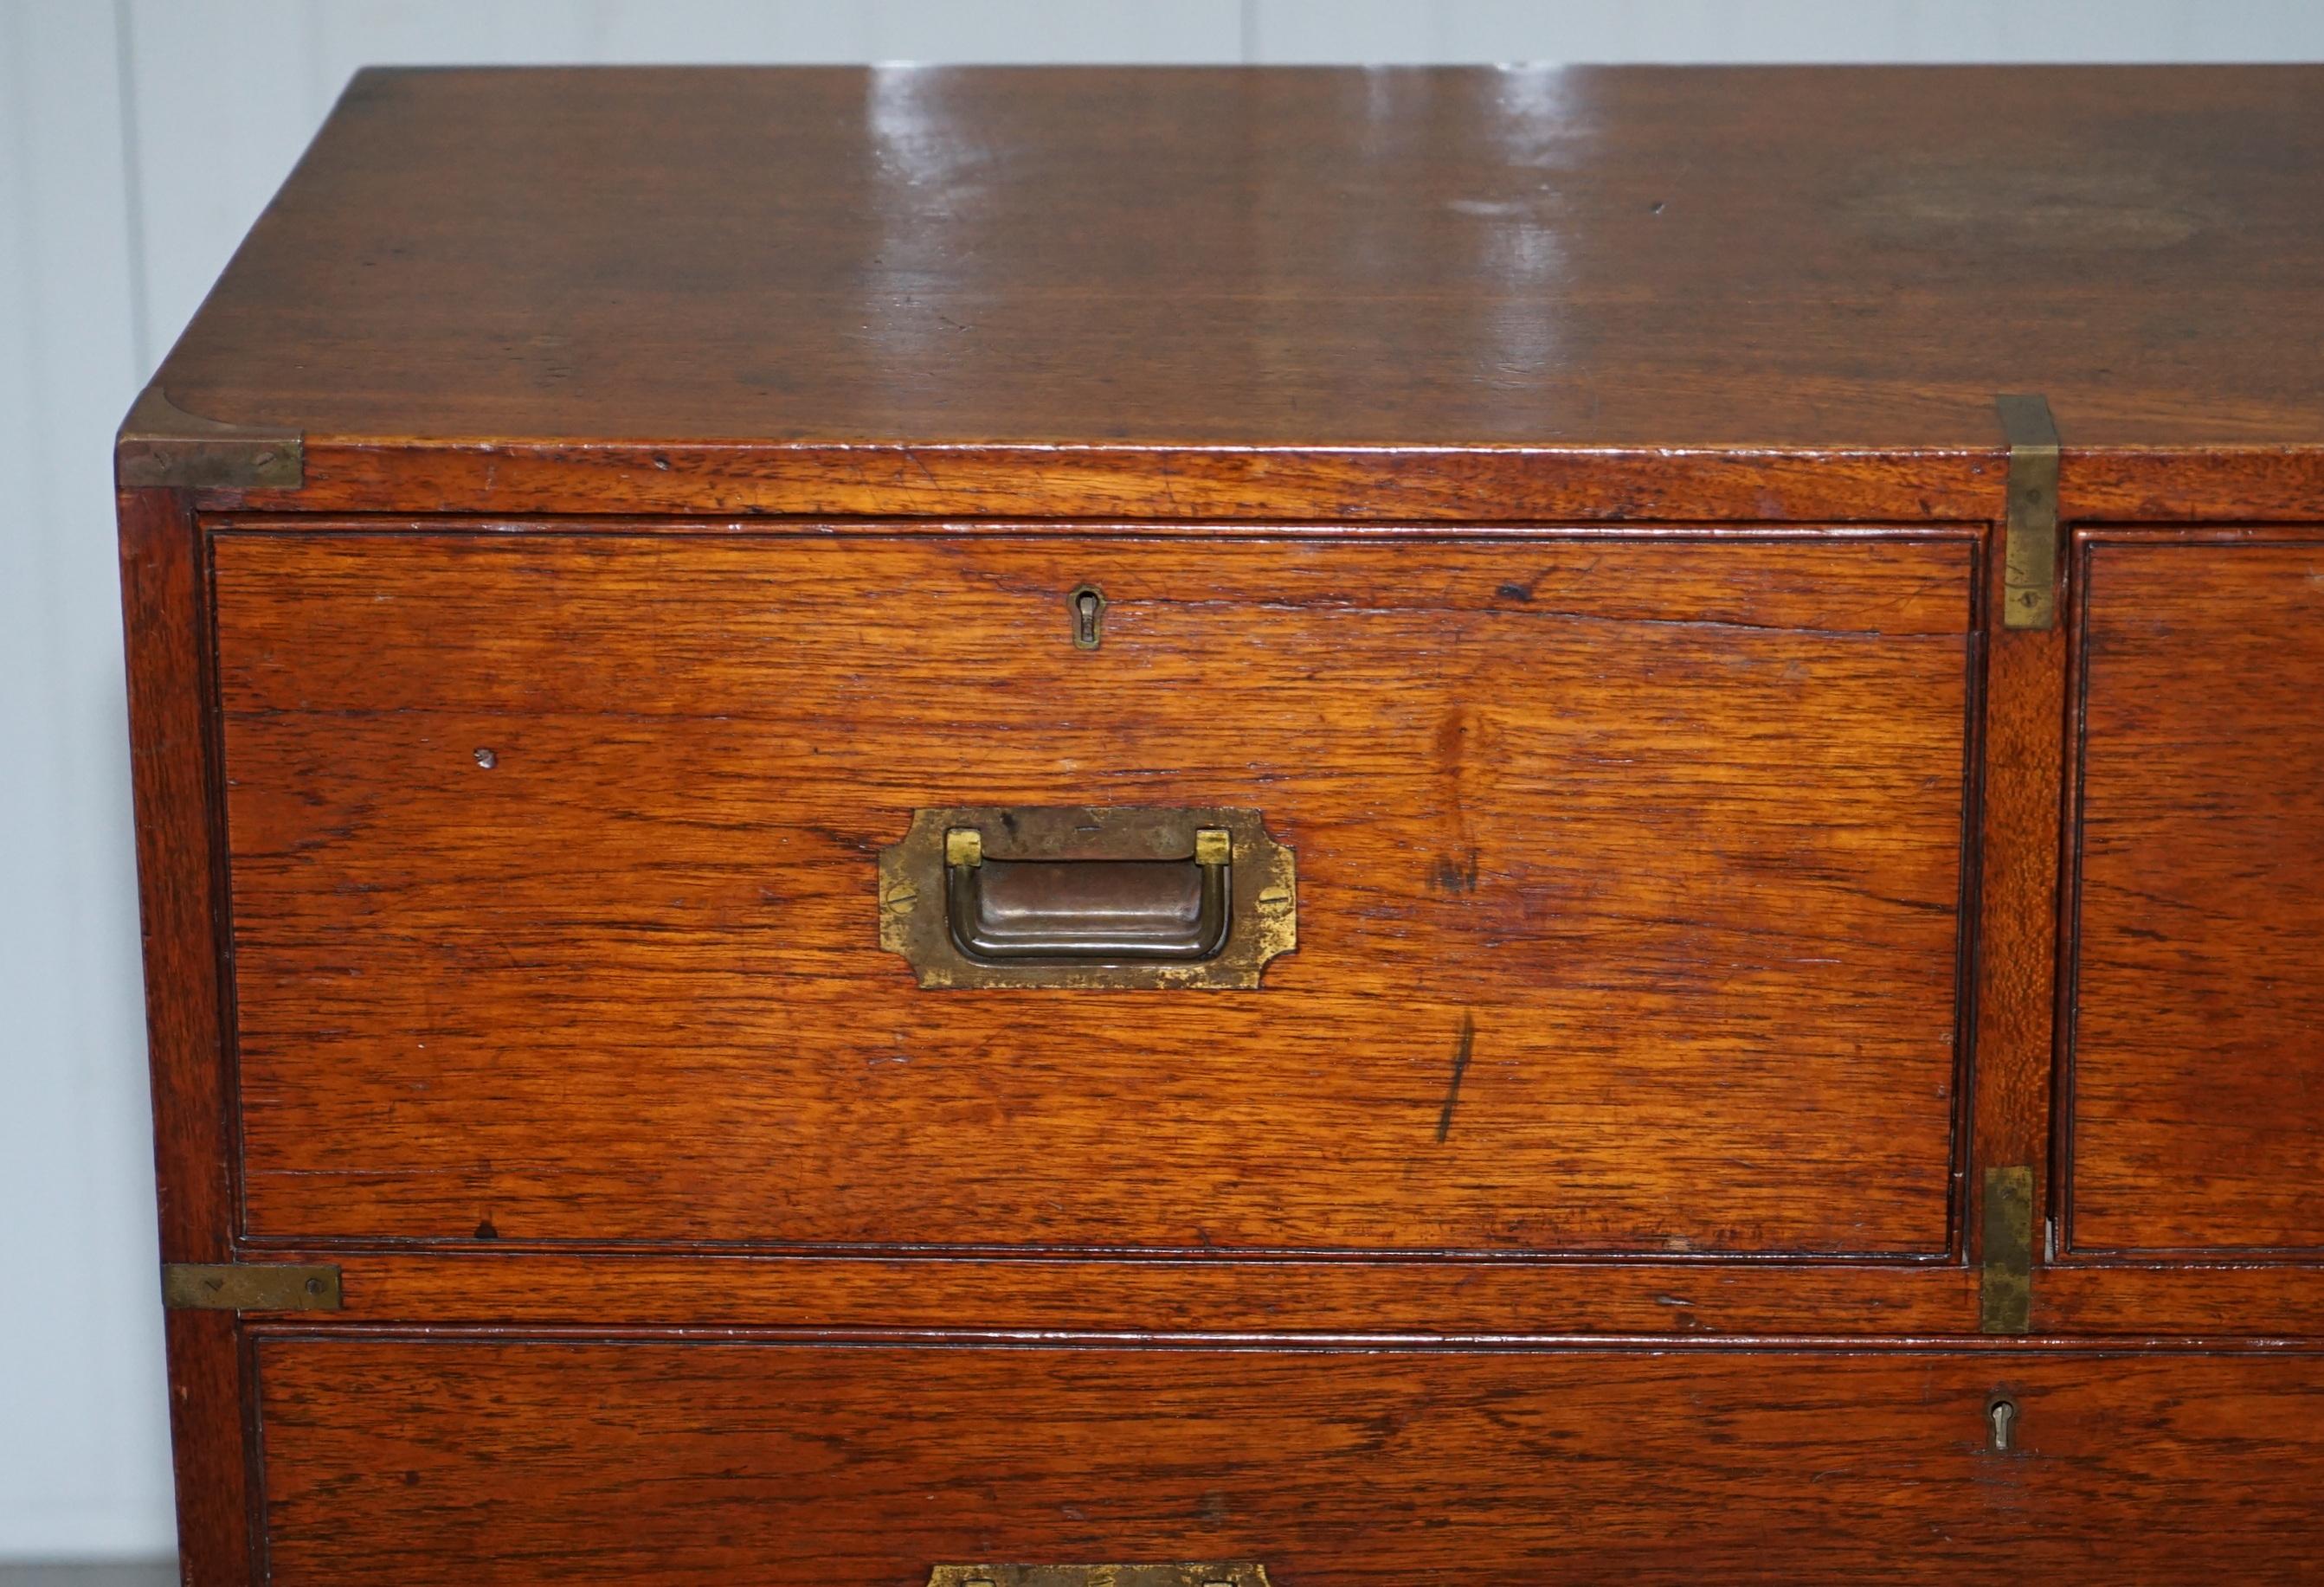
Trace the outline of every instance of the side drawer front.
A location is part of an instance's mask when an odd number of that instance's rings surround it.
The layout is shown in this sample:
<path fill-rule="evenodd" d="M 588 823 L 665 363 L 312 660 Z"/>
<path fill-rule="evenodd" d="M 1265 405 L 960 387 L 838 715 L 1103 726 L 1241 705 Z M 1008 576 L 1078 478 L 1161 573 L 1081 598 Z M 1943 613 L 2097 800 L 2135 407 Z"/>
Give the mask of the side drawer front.
<path fill-rule="evenodd" d="M 263 1238 L 1212 1250 L 1936 1255 L 1950 1248 L 1974 541 L 1935 535 L 1369 541 L 969 535 L 266 533 L 226 531 L 215 542 L 248 1231 Z M 960 805 L 1244 806 L 1296 853 L 1300 940 L 1252 991 L 925 991 L 878 940 L 876 858 L 925 809 Z M 1106 595 L 1100 643 L 1085 648 L 1067 595 L 1086 583 Z"/>
<path fill-rule="evenodd" d="M 2066 1116 L 2070 1249 L 2078 1253 L 2324 1255 L 2324 538 L 2291 540 L 2271 537 L 2098 542 L 2083 549 L 2082 748 L 2070 1092 Z"/>
<path fill-rule="evenodd" d="M 1636 1582 L 2027 1580 L 2059 1582 L 2305 1582 L 2324 1565 L 2324 1362 L 2308 1355 L 2104 1357 L 2084 1353 L 1512 1352 L 530 1341 L 439 1335 L 434 1338 L 267 1336 L 257 1345 L 269 1578 L 275 1587 L 586 1582 L 922 1587 L 936 1564 L 1252 1562 L 1281 1587 Z M 1993 1448 L 1988 1408 L 1998 1396 L 2016 1408 L 2008 1449 Z"/>

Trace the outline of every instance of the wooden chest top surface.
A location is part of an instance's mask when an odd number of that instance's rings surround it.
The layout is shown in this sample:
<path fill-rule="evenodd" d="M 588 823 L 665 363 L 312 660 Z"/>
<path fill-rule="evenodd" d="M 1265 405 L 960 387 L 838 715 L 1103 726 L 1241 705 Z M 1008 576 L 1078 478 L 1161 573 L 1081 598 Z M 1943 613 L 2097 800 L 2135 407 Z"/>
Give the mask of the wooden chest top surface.
<path fill-rule="evenodd" d="M 2324 69 L 852 69 L 386 70 L 362 73 L 159 377 L 174 404 L 212 421 L 296 427 L 309 439 L 1094 445 L 1993 448 L 1996 390 L 2043 390 L 2078 449 L 2275 446 L 2324 438 L 2324 307 L 2311 264 L 2324 241 Z"/>

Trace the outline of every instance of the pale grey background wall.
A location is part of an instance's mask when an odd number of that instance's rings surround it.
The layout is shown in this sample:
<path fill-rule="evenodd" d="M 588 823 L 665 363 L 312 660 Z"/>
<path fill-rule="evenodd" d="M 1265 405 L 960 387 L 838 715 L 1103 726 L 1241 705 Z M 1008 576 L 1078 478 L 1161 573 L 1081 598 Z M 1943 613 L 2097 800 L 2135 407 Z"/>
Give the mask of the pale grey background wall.
<path fill-rule="evenodd" d="M 2247 60 L 2324 59 L 2324 0 L 0 0 L 0 1559 L 163 1554 L 172 1547 L 107 452 L 117 419 L 355 68 L 373 62 L 787 61 L 1505 61 Z"/>

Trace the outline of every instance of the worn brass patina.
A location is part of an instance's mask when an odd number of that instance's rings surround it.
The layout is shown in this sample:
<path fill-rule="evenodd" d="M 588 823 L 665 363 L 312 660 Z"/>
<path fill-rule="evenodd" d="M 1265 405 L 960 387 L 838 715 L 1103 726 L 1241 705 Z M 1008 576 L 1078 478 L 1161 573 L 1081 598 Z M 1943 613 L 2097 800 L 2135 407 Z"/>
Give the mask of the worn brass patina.
<path fill-rule="evenodd" d="M 2054 627 L 2059 556 L 2059 519 L 2060 440 L 2048 403 L 2041 395 L 2003 395 L 1995 399 L 2010 449 L 2006 510 L 2004 627 L 2015 629 L 2047 629 Z"/>
<path fill-rule="evenodd" d="M 1984 1181 L 1983 1252 L 1980 1316 L 1981 1331 L 1987 1334 L 2024 1334 L 2029 1332 L 2033 1214 L 2033 1176 L 2029 1166 L 1987 1168 Z"/>
<path fill-rule="evenodd" d="M 923 988 L 1249 989 L 1259 987 L 1267 961 L 1296 946 L 1296 885 L 1293 853 L 1267 834 L 1259 811 L 1220 807 L 952 807 L 918 811 L 907 835 L 879 856 L 878 887 L 881 945 L 909 960 Z"/>
<path fill-rule="evenodd" d="M 338 1310 L 342 1305 L 341 1271 L 337 1266 L 272 1263 L 235 1263 L 217 1264 L 165 1263 L 162 1269 L 163 1304 L 170 1308 L 227 1310 L 246 1312 Z"/>
<path fill-rule="evenodd" d="M 116 477 L 121 488 L 238 489 L 300 487 L 304 477 L 303 436 L 289 428 L 235 426 L 206 418 L 177 408 L 158 386 L 148 386 L 138 398 L 116 440 Z"/>
<path fill-rule="evenodd" d="M 1103 614 L 1108 602 L 1102 591 L 1092 585 L 1081 585 L 1070 592 L 1067 601 L 1072 615 L 1074 646 L 1078 649 L 1095 650 L 1102 646 Z"/>

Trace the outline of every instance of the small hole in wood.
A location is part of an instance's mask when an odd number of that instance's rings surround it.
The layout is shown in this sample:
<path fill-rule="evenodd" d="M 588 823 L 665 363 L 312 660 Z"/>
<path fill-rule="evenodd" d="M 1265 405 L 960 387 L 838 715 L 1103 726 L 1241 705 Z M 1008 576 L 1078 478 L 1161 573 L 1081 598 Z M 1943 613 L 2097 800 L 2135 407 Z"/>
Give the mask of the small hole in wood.
<path fill-rule="evenodd" d="M 484 769 L 492 769 L 497 765 L 497 756 L 495 751 L 489 748 L 478 748 L 474 752 L 474 758 L 478 766 Z"/>

